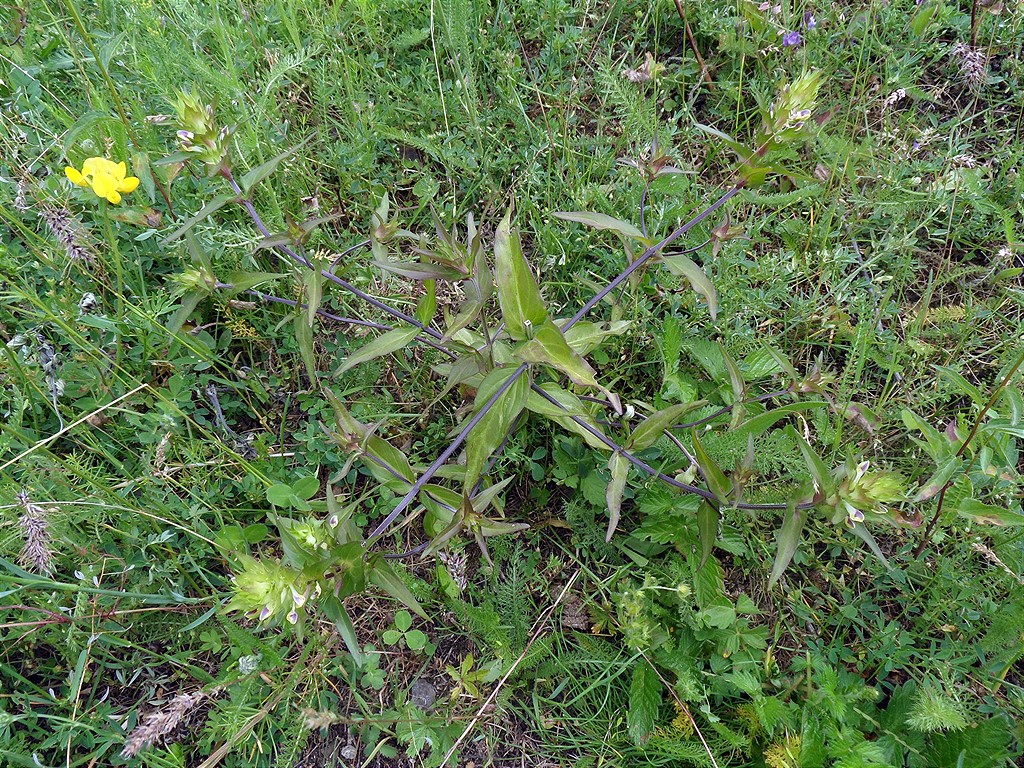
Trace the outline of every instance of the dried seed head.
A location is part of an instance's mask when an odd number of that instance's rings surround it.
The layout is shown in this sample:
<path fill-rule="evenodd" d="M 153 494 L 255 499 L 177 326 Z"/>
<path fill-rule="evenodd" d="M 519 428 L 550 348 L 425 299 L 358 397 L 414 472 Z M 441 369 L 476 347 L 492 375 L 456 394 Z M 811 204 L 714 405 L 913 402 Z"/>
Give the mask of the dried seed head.
<path fill-rule="evenodd" d="M 121 754 L 125 757 L 133 757 L 142 750 L 157 743 L 173 731 L 189 712 L 208 697 L 207 693 L 200 691 L 192 694 L 181 694 L 169 701 L 163 707 L 150 712 L 132 732 L 126 741 Z"/>
<path fill-rule="evenodd" d="M 25 567 L 47 576 L 53 574 L 53 553 L 50 547 L 49 521 L 47 508 L 30 501 L 27 492 L 23 491 L 16 495 L 23 511 L 19 519 L 19 526 L 23 533 L 25 541 L 19 557 L 19 563 Z"/>

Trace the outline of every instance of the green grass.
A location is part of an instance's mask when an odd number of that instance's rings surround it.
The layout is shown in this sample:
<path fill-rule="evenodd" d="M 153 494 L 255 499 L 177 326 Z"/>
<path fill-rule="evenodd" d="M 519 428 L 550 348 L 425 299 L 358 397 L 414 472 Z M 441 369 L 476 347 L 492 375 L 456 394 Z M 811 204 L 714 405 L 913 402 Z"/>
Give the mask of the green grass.
<path fill-rule="evenodd" d="M 1019 527 L 987 525 L 954 512 L 971 496 L 1007 515 L 1021 509 L 1021 375 L 1008 377 L 1024 338 L 1021 11 L 979 9 L 975 33 L 985 78 L 970 83 L 971 6 L 900 2 L 816 7 L 684 2 L 688 32 L 674 2 L 266 2 L 255 5 L 52 0 L 0 10 L 0 496 L 0 765 L 326 765 L 340 749 L 352 765 L 490 765 L 982 766 L 1015 764 L 1024 748 L 1024 551 Z M 554 218 L 555 211 L 594 211 L 638 224 L 644 180 L 620 159 L 645 159 L 653 138 L 684 172 L 652 183 L 644 220 L 653 237 L 665 236 L 730 188 L 737 156 L 703 125 L 749 142 L 780 85 L 813 68 L 823 73 L 814 135 L 788 144 L 773 160 L 783 170 L 728 203 L 737 236 L 692 253 L 716 287 L 718 319 L 680 277 L 654 267 L 592 314 L 635 323 L 589 357 L 602 381 L 641 411 L 704 398 L 697 419 L 734 400 L 721 349 L 739 363 L 753 394 L 786 387 L 763 346 L 778 348 L 804 376 L 819 367 L 831 404 L 786 419 L 831 468 L 850 460 L 901 473 L 913 496 L 935 471 L 934 449 L 902 411 L 961 438 L 981 426 L 932 531 L 938 498 L 898 505 L 920 528 L 871 524 L 886 566 L 847 528 L 812 514 L 788 571 L 769 587 L 782 512 L 724 509 L 708 560 L 695 502 L 633 472 L 616 535 L 606 543 L 608 456 L 536 417 L 512 435 L 490 474 L 514 478 L 504 494 L 504 515 L 531 530 L 487 539 L 491 565 L 463 535 L 452 539 L 444 557 L 401 560 L 399 580 L 430 616 L 412 621 L 430 640 L 423 650 L 383 640 L 402 605 L 376 586 L 347 597 L 351 638 L 323 613 L 270 628 L 225 609 L 244 555 L 287 560 L 291 544 L 274 515 L 326 520 L 329 481 L 362 537 L 395 506 L 405 488 L 379 483 L 334 440 L 335 416 L 322 384 L 423 471 L 467 416 L 473 393 L 430 373 L 441 356 L 414 346 L 332 377 L 340 362 L 375 334 L 321 318 L 305 340 L 292 307 L 218 289 L 177 317 L 204 263 L 219 282 L 270 272 L 256 289 L 295 302 L 314 290 L 307 271 L 278 260 L 241 206 L 226 205 L 169 245 L 163 240 L 227 187 L 195 161 L 180 169 L 158 162 L 179 148 L 169 115 L 180 91 L 191 91 L 226 127 L 236 177 L 298 146 L 251 194 L 272 233 L 322 215 L 303 252 L 330 260 L 369 237 L 373 212 L 386 192 L 403 227 L 428 234 L 476 216 L 489 259 L 496 225 L 510 205 L 551 315 L 566 318 L 627 265 L 621 238 Z M 755 437 L 748 502 L 786 502 L 808 478 L 797 436 L 777 427 Z M 116 207 L 68 184 L 62 168 L 101 154 L 125 162 L 143 182 Z M 407 313 L 415 312 L 423 286 L 381 271 L 362 248 L 343 255 L 336 275 Z M 721 418 L 699 441 L 726 473 L 741 469 L 749 443 Z M 391 321 L 328 282 L 321 307 L 341 316 Z M 286 509 L 268 501 L 268 489 L 315 476 L 316 493 Z M 381 551 L 405 551 L 427 540 L 418 517 L 378 542 Z M 672 475 L 688 466 L 679 447 L 663 439 L 641 456 Z M 712 216 L 673 247 L 700 247 L 723 220 Z M 850 403 L 878 417 L 872 432 L 840 413 Z M 661 69 L 643 83 L 624 77 L 649 55 Z M 119 756 L 145 730 L 163 736 L 131 758 Z M 455 312 L 461 297 L 439 284 L 440 311 Z M 175 696 L 201 693 L 174 724 Z M 782 32 L 797 29 L 801 45 L 782 46 Z"/>

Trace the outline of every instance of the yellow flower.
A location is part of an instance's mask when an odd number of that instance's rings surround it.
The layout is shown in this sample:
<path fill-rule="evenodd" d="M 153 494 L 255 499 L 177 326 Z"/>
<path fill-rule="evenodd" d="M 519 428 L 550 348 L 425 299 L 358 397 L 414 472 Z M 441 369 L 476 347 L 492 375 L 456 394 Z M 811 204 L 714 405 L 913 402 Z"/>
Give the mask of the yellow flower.
<path fill-rule="evenodd" d="M 121 193 L 130 193 L 137 188 L 140 180 L 136 177 L 126 177 L 127 170 L 124 162 L 115 163 L 105 158 L 99 157 L 93 157 L 85 160 L 81 173 L 73 167 L 65 167 L 66 177 L 78 186 L 91 187 L 97 196 L 107 199 L 112 205 L 121 202 Z"/>

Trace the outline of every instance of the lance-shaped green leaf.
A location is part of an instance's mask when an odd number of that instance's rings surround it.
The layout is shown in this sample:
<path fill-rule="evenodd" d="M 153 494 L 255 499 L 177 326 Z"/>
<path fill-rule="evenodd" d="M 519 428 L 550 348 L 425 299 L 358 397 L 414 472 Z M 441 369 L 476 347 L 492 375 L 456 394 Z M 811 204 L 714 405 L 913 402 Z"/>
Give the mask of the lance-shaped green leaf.
<path fill-rule="evenodd" d="M 323 275 L 319 269 L 306 270 L 303 280 L 306 302 L 306 322 L 312 327 L 315 321 L 317 311 L 318 311 L 322 302 L 323 292 Z"/>
<path fill-rule="evenodd" d="M 962 458 L 956 455 L 951 455 L 940 463 L 936 471 L 921 488 L 913 500 L 918 503 L 930 499 L 936 495 L 960 473 L 965 469 L 966 463 Z"/>
<path fill-rule="evenodd" d="M 419 616 L 425 619 L 429 618 L 407 585 L 389 563 L 379 553 L 370 557 L 367 566 L 367 578 L 369 582 L 377 586 L 390 596 L 398 600 Z"/>
<path fill-rule="evenodd" d="M 313 334 L 312 327 L 307 321 L 305 316 L 300 312 L 295 315 L 294 322 L 295 335 L 301 358 L 306 369 L 307 375 L 312 382 L 318 381 L 313 341 Z"/>
<path fill-rule="evenodd" d="M 785 430 L 797 443 L 814 483 L 816 497 L 829 494 L 832 490 L 834 484 L 828 467 L 821 458 L 804 439 L 802 435 L 791 426 Z"/>
<path fill-rule="evenodd" d="M 417 305 L 415 317 L 419 322 L 426 326 L 432 321 L 437 308 L 436 293 L 436 282 L 432 280 L 424 282 L 424 294 L 420 299 Z"/>
<path fill-rule="evenodd" d="M 704 297 L 707 303 L 710 316 L 712 320 L 716 320 L 718 308 L 717 294 L 713 285 L 702 268 L 686 256 L 682 254 L 668 254 L 661 257 L 662 262 L 671 273 L 684 277 L 688 281 L 695 292 Z"/>
<path fill-rule="evenodd" d="M 582 437 L 590 447 L 605 451 L 611 450 L 609 446 L 598 438 L 593 432 L 604 435 L 604 430 L 597 422 L 581 400 L 576 396 L 552 382 L 547 382 L 538 386 L 559 404 L 556 405 L 531 389 L 528 395 L 526 405 L 528 410 L 550 419 L 564 428 Z M 571 418 L 574 416 L 587 424 L 593 431 L 587 429 Z"/>
<path fill-rule="evenodd" d="M 384 270 L 413 280 L 422 281 L 439 279 L 449 281 L 459 281 L 465 279 L 466 273 L 456 267 L 448 265 L 429 262 L 415 262 L 380 260 L 375 260 L 374 265 Z"/>
<path fill-rule="evenodd" d="M 627 446 L 631 451 L 639 451 L 650 447 L 656 443 L 665 430 L 673 426 L 688 412 L 707 403 L 702 400 L 683 404 L 673 405 L 655 412 L 649 416 L 634 430 L 629 439 Z"/>
<path fill-rule="evenodd" d="M 485 462 L 510 431 L 516 418 L 524 408 L 530 384 L 529 376 L 524 374 L 517 377 L 470 432 L 466 440 L 466 475 L 463 487 L 472 490 L 482 475 Z M 481 384 L 476 396 L 474 413 L 478 412 L 508 381 L 517 369 L 499 368 L 490 372 Z"/>
<path fill-rule="evenodd" d="M 769 582 L 769 589 L 777 582 L 790 563 L 798 547 L 806 517 L 806 512 L 802 509 L 797 509 L 792 504 L 785 514 L 784 521 L 777 538 L 777 548 L 776 555 L 773 565 Z"/>
<path fill-rule="evenodd" d="M 921 417 L 909 409 L 904 408 L 901 412 L 901 417 L 905 425 L 910 429 L 915 429 L 921 432 L 926 442 L 924 446 L 930 457 L 938 463 L 940 457 L 949 452 L 951 444 L 941 433 Z"/>
<path fill-rule="evenodd" d="M 767 344 L 764 348 L 767 353 L 777 362 L 779 366 L 789 379 L 791 384 L 795 385 L 803 379 L 798 373 L 787 355 Z"/>
<path fill-rule="evenodd" d="M 381 356 L 393 353 L 407 346 L 419 334 L 419 329 L 414 327 L 396 329 L 386 332 L 360 348 L 346 359 L 334 372 L 331 376 L 336 377 L 355 366 Z"/>
<path fill-rule="evenodd" d="M 889 563 L 872 534 L 863 524 L 858 522 L 853 525 L 852 532 L 864 541 L 875 555 L 882 563 L 885 567 L 889 567 Z"/>
<path fill-rule="evenodd" d="M 968 517 L 981 524 L 1000 526 L 1024 526 L 1024 515 L 1019 511 L 1013 511 L 1005 507 L 985 503 L 970 497 L 964 497 L 957 505 L 956 510 L 958 514 Z"/>
<path fill-rule="evenodd" d="M 527 329 L 540 327 L 547 318 L 546 310 L 536 281 L 523 254 L 519 234 L 510 227 L 510 210 L 501 221 L 496 232 L 494 247 L 498 296 L 504 322 L 509 335 L 517 341 L 525 340 L 532 335 Z"/>
<path fill-rule="evenodd" d="M 720 510 L 706 499 L 701 501 L 697 514 L 698 531 L 701 548 L 701 556 L 699 569 L 702 569 L 712 553 L 717 538 L 720 518 Z"/>
<path fill-rule="evenodd" d="M 226 295 L 232 296 L 244 291 L 254 288 L 258 285 L 286 276 L 285 273 L 235 271 L 227 274 L 223 281 L 227 287 L 218 289 L 224 291 Z"/>
<path fill-rule="evenodd" d="M 622 334 L 632 325 L 632 321 L 594 322 L 583 321 L 577 323 L 566 331 L 564 331 L 564 337 L 573 351 L 580 355 L 585 355 L 597 348 L 607 337 Z"/>
<path fill-rule="evenodd" d="M 250 170 L 243 175 L 240 180 L 240 185 L 247 195 L 255 185 L 273 173 L 281 162 L 289 156 L 306 145 L 314 137 L 311 135 L 291 148 L 285 150 L 259 166 Z"/>
<path fill-rule="evenodd" d="M 752 417 L 741 424 L 732 434 L 737 435 L 759 435 L 778 422 L 797 412 L 830 407 L 830 402 L 822 400 L 808 401 L 810 400 L 783 405 Z"/>
<path fill-rule="evenodd" d="M 593 387 L 602 391 L 617 412 L 622 410 L 617 396 L 598 383 L 594 369 L 582 357 L 572 350 L 559 328 L 548 318 L 535 330 L 533 338 L 518 345 L 514 352 L 517 357 L 524 362 L 548 365 L 564 373 L 577 385 Z"/>
<path fill-rule="evenodd" d="M 636 226 L 630 223 L 601 213 L 585 212 L 554 212 L 554 216 L 559 219 L 583 224 L 596 229 L 613 231 L 623 236 L 639 240 L 645 243 L 649 241 Z"/>
<path fill-rule="evenodd" d="M 692 442 L 694 454 L 702 474 L 712 492 L 719 502 L 727 502 L 732 490 L 732 484 L 716 461 L 707 454 L 699 440 L 695 429 L 692 434 Z"/>
<path fill-rule="evenodd" d="M 335 624 L 345 644 L 348 651 L 357 667 L 362 668 L 365 664 L 366 660 L 361 648 L 356 630 L 341 600 L 333 594 L 329 592 L 319 600 L 318 604 L 321 609 Z"/>
<path fill-rule="evenodd" d="M 628 474 L 630 463 L 622 453 L 615 451 L 609 458 L 608 467 L 610 474 L 610 480 L 606 488 L 606 499 L 609 515 L 609 522 L 606 537 L 606 542 L 610 542 L 620 520 L 622 497 Z"/>
<path fill-rule="evenodd" d="M 746 386 L 743 375 L 739 367 L 735 361 L 721 344 L 717 344 L 720 350 L 724 364 L 727 370 L 734 399 L 734 403 L 742 403 L 745 395 Z M 740 411 L 739 406 L 735 410 Z"/>
<path fill-rule="evenodd" d="M 200 209 L 198 213 L 188 219 L 176 230 L 162 241 L 162 245 L 167 245 L 175 241 L 191 229 L 198 223 L 229 203 L 237 200 L 237 197 L 232 193 L 224 193 L 214 197 Z"/>

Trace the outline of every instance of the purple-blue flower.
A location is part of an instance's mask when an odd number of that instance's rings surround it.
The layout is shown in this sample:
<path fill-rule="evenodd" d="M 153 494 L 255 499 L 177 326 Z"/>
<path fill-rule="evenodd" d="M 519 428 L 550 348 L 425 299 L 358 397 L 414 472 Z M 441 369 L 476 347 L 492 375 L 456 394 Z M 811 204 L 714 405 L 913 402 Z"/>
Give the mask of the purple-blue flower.
<path fill-rule="evenodd" d="M 795 30 L 790 32 L 786 32 L 783 36 L 782 41 L 783 46 L 788 47 L 795 47 L 800 45 L 802 41 L 799 31 Z"/>
<path fill-rule="evenodd" d="M 813 30 L 817 25 L 815 17 L 810 10 L 804 12 L 804 24 L 807 30 Z"/>

